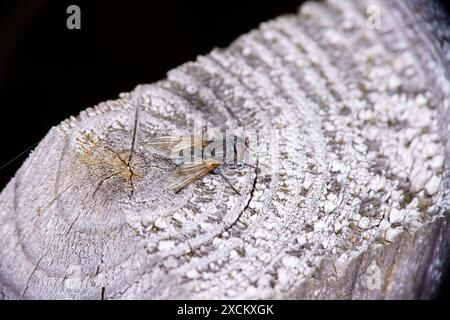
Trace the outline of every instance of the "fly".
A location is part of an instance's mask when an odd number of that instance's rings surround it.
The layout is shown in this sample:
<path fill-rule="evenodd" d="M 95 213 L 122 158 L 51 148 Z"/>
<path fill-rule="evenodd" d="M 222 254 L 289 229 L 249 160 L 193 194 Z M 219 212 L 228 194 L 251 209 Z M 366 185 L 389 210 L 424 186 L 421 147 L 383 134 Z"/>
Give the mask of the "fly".
<path fill-rule="evenodd" d="M 240 165 L 246 154 L 247 150 L 243 139 L 234 135 L 224 135 L 222 139 L 207 140 L 198 135 L 188 135 L 184 136 L 164 136 L 152 138 L 148 143 L 149 149 L 155 154 L 172 160 L 179 166 L 173 171 L 172 180 L 168 189 L 178 192 L 192 183 L 202 178 L 211 172 L 219 174 L 236 193 L 240 194 L 219 168 L 223 165 Z"/>

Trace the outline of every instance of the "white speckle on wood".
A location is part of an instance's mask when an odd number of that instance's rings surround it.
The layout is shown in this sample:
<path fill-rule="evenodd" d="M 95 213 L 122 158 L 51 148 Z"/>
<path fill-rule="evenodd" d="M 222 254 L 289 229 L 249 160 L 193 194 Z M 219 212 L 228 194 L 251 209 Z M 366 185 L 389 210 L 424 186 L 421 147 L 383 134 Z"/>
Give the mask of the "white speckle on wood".
<path fill-rule="evenodd" d="M 399 236 L 402 231 L 402 229 L 400 228 L 390 228 L 386 231 L 385 236 L 386 241 L 390 242 L 394 242 L 397 236 Z"/>
<path fill-rule="evenodd" d="M 370 226 L 370 219 L 367 217 L 362 217 L 358 222 L 358 226 L 362 229 L 368 229 Z"/>
<path fill-rule="evenodd" d="M 428 195 L 432 196 L 436 194 L 439 189 L 441 180 L 441 178 L 440 178 L 435 175 L 427 182 L 426 186 L 425 184 L 425 189 Z"/>
<path fill-rule="evenodd" d="M 324 210 L 326 214 L 328 214 L 334 211 L 337 206 L 337 204 L 331 201 L 327 201 L 324 206 Z"/>
<path fill-rule="evenodd" d="M 405 219 L 405 210 L 401 209 L 393 208 L 390 213 L 389 216 L 389 221 L 391 224 L 400 223 Z"/>

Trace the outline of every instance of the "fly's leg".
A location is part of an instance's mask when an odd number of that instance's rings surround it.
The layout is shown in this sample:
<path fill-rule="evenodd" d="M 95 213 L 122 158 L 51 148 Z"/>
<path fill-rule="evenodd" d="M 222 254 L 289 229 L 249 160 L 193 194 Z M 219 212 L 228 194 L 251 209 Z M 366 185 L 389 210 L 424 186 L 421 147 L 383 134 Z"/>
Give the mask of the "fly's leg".
<path fill-rule="evenodd" d="M 222 173 L 220 169 L 217 168 L 213 170 L 212 173 L 217 174 L 219 174 L 227 183 L 239 196 L 240 194 L 240 193 L 231 183 L 226 176 Z"/>

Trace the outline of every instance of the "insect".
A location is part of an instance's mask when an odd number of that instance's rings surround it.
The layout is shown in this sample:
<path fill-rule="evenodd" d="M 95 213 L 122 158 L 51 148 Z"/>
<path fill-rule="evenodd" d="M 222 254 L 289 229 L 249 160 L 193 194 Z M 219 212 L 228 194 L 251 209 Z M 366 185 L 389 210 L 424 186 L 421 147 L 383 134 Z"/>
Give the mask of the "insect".
<path fill-rule="evenodd" d="M 222 139 L 207 140 L 198 135 L 187 135 L 185 136 L 164 136 L 153 138 L 147 143 L 152 152 L 165 158 L 172 159 L 177 166 L 173 173 L 173 179 L 168 188 L 177 192 L 194 182 L 202 178 L 211 172 L 219 174 L 236 193 L 240 194 L 238 190 L 234 187 L 225 175 L 221 171 L 219 167 L 225 164 L 239 166 L 247 153 L 245 141 L 241 138 L 234 135 L 224 135 Z"/>

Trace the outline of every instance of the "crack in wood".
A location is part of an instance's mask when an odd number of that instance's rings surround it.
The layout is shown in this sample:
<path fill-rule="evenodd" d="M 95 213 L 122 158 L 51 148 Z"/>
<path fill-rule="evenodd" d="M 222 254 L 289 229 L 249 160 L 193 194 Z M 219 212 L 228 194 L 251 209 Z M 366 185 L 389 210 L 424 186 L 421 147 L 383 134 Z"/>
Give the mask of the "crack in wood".
<path fill-rule="evenodd" d="M 50 250 L 50 248 L 48 248 L 45 252 L 38 260 L 34 266 L 32 270 L 27 279 L 26 284 L 22 292 L 21 293 L 20 298 L 23 299 L 27 290 L 28 290 L 30 282 L 35 273 L 36 272 L 39 265 L 43 258 L 47 255 Z"/>
<path fill-rule="evenodd" d="M 131 144 L 129 157 L 127 163 L 127 167 L 130 172 L 130 176 L 129 179 L 131 188 L 130 195 L 129 197 L 132 198 L 135 192 L 133 179 L 135 176 L 135 174 L 132 167 L 132 163 L 133 157 L 135 150 L 135 146 L 137 134 L 138 126 L 139 107 L 138 103 L 135 108 L 134 123 L 134 127 L 133 125 Z"/>

